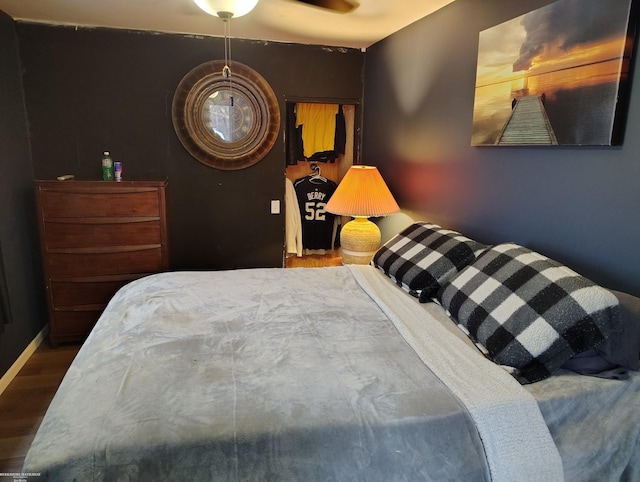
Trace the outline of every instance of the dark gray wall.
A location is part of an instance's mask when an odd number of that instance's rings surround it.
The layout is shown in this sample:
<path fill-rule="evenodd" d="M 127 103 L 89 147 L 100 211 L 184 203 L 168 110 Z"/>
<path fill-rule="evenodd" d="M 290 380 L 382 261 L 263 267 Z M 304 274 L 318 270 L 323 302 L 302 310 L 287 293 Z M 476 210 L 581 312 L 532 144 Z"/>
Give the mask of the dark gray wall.
<path fill-rule="evenodd" d="M 51 179 L 62 174 L 75 174 L 78 179 L 101 179 L 100 157 L 103 150 L 110 150 L 115 158 L 123 163 L 125 179 L 169 179 L 168 201 L 170 260 L 172 269 L 226 269 L 262 266 L 281 266 L 284 237 L 284 215 L 270 215 L 270 200 L 280 199 L 284 208 L 285 151 L 283 138 L 284 126 L 272 151 L 258 164 L 239 171 L 222 171 L 203 166 L 186 152 L 174 133 L 171 117 L 171 103 L 176 86 L 191 69 L 203 62 L 223 58 L 223 39 L 105 29 L 80 29 L 16 22 L 0 11 L 0 167 L 0 240 L 9 286 L 13 320 L 0 335 L 0 375 L 6 371 L 47 321 L 33 193 L 33 179 Z M 242 62 L 262 74 L 276 93 L 284 121 L 285 99 L 314 99 L 360 103 L 363 89 L 364 52 L 357 50 L 233 39 L 232 60 Z"/>
<path fill-rule="evenodd" d="M 487 243 L 515 241 L 563 262 L 602 285 L 640 295 L 640 190 L 638 186 L 640 178 L 640 75 L 634 75 L 624 143 L 621 147 L 580 147 L 502 148 L 470 146 L 479 32 L 552 2 L 537 0 L 515 1 L 509 0 L 458 0 L 366 50 L 366 58 L 363 127 L 363 163 L 377 164 L 403 208 L 414 212 L 417 217 L 431 220 Z"/>
<path fill-rule="evenodd" d="M 173 94 L 179 82 L 191 69 L 206 61 L 224 58 L 223 39 L 105 29 L 79 29 L 26 24 L 18 24 L 27 109 L 29 113 L 34 175 L 39 179 L 51 179 L 58 175 L 71 173 L 82 179 L 99 179 L 101 151 L 110 150 L 114 159 L 123 162 L 124 179 L 169 178 L 168 215 L 171 268 L 176 269 L 223 269 L 264 266 L 283 266 L 284 215 L 270 215 L 270 201 L 278 198 L 284 203 L 285 152 L 282 132 L 270 153 L 256 165 L 238 171 L 222 171 L 204 166 L 186 152 L 174 132 L 171 116 Z M 286 97 L 361 101 L 364 54 L 358 50 L 232 39 L 232 60 L 246 64 L 261 74 L 272 87 L 279 101 L 283 121 Z"/>
<path fill-rule="evenodd" d="M 0 116 L 0 241 L 9 297 L 11 320 L 0 334 L 0 376 L 5 373 L 28 344 L 46 324 L 43 290 L 32 183 L 32 172 L 26 116 L 21 78 L 21 70 L 16 33 L 13 20 L 0 11 L 0 104 L 3 112 Z"/>

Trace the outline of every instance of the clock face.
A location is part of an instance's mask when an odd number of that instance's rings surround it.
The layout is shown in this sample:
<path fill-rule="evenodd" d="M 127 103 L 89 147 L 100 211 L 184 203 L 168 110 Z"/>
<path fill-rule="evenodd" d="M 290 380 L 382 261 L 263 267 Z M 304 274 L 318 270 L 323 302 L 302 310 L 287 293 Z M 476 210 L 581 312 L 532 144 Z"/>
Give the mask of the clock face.
<path fill-rule="evenodd" d="M 237 62 L 230 62 L 232 72 L 230 77 L 223 75 L 223 68 L 227 68 L 223 61 L 210 61 L 196 67 L 183 78 L 176 90 L 172 105 L 172 117 L 176 134 L 187 151 L 200 162 L 208 166 L 220 169 L 231 170 L 246 168 L 260 161 L 270 151 L 277 139 L 280 125 L 280 114 L 278 101 L 271 87 L 259 74 L 248 67 Z"/>
<path fill-rule="evenodd" d="M 254 113 L 246 98 L 239 90 L 225 89 L 216 90 L 205 100 L 202 111 L 202 122 L 216 138 L 223 142 L 239 142 L 248 135 L 254 125 L 255 117 Z"/>

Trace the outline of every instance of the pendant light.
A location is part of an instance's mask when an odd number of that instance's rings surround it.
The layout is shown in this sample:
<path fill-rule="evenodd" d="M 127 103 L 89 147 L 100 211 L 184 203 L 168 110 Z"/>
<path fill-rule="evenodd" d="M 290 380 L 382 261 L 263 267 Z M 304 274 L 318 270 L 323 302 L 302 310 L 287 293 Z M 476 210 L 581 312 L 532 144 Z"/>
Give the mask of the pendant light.
<path fill-rule="evenodd" d="M 248 14 L 256 5 L 259 0 L 194 0 L 195 4 L 204 11 L 210 15 L 222 18 L 224 23 L 224 55 L 225 65 L 222 73 L 225 78 L 230 78 L 231 74 L 231 70 L 229 66 L 231 59 L 230 36 L 230 21 L 232 17 L 238 17 Z"/>
<path fill-rule="evenodd" d="M 255 7 L 259 0 L 194 0 L 197 6 L 210 15 L 217 16 L 222 18 L 239 17 L 247 14 Z"/>

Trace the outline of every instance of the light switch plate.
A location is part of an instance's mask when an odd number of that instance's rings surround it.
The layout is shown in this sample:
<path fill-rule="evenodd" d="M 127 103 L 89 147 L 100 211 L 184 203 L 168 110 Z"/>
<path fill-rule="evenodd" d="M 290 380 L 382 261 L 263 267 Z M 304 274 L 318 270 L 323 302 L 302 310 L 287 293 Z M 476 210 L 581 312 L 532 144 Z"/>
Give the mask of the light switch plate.
<path fill-rule="evenodd" d="M 271 200 L 271 214 L 280 214 L 280 200 Z"/>

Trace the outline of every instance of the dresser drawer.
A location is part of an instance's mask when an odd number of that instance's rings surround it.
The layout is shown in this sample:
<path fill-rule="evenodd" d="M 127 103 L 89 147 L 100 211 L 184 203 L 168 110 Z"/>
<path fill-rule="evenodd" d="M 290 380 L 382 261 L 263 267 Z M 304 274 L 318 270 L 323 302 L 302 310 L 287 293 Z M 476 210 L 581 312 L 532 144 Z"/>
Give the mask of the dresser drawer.
<path fill-rule="evenodd" d="M 85 217 L 150 216 L 157 216 L 160 211 L 158 193 L 157 189 L 143 190 L 131 190 L 121 189 L 116 192 L 66 192 L 54 190 L 42 190 L 40 194 L 42 215 L 44 218 Z"/>
<path fill-rule="evenodd" d="M 58 310 L 54 311 L 54 319 L 53 321 L 54 333 L 49 336 L 55 337 L 54 343 L 60 342 L 84 340 L 95 324 L 103 310 L 99 309 L 97 310 L 70 311 Z"/>
<path fill-rule="evenodd" d="M 102 275 L 109 275 L 133 273 L 148 273 L 162 271 L 164 268 L 161 245 L 152 246 L 128 247 L 126 251 L 118 250 L 111 252 L 88 247 L 84 252 L 64 253 L 49 252 L 47 259 L 48 276 L 53 280 L 63 278 Z"/>
<path fill-rule="evenodd" d="M 134 280 L 146 275 L 146 272 L 139 275 L 122 275 L 86 278 L 75 280 L 55 280 L 51 282 L 52 295 L 57 308 L 70 307 L 80 303 L 86 305 L 106 305 L 117 291 L 126 284 Z"/>
<path fill-rule="evenodd" d="M 80 248 L 90 246 L 120 246 L 148 244 L 161 244 L 161 231 L 159 218 L 133 217 L 131 218 L 86 218 L 74 220 L 69 218 L 48 220 L 44 222 L 45 237 L 47 250 L 61 248 Z"/>

